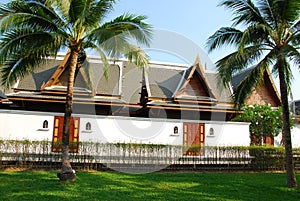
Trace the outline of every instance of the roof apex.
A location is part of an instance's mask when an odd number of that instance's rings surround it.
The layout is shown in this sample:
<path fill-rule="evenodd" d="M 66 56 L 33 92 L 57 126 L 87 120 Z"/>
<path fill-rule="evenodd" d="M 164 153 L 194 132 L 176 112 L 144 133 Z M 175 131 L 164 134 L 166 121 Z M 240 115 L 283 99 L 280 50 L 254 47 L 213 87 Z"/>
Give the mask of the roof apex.
<path fill-rule="evenodd" d="M 175 99 L 184 93 L 184 92 L 190 81 L 193 77 L 196 71 L 197 74 L 198 72 L 199 78 L 200 79 L 201 79 L 203 83 L 203 86 L 208 93 L 210 97 L 214 99 L 218 99 L 214 92 L 213 91 L 207 79 L 206 78 L 204 70 L 202 66 L 201 61 L 199 55 L 197 55 L 195 60 L 194 65 L 189 68 L 185 70 L 185 73 L 188 73 L 187 76 L 186 80 L 176 93 L 175 91 L 174 97 Z"/>

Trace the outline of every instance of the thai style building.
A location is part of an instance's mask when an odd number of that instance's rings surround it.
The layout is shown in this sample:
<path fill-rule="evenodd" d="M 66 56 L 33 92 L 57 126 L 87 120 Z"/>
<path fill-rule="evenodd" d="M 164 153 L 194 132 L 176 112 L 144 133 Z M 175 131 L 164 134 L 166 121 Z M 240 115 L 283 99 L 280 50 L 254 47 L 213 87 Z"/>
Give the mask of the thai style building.
<path fill-rule="evenodd" d="M 203 65 L 198 57 L 192 66 L 166 63 L 151 63 L 148 69 L 142 69 L 127 61 L 121 60 L 112 61 L 109 69 L 105 71 L 102 62 L 96 57 L 89 57 L 87 61 L 77 68 L 75 81 L 73 105 L 73 120 L 71 126 L 70 140 L 73 142 L 84 141 L 119 142 L 130 142 L 198 146 L 218 146 L 222 145 L 239 146 L 245 146 L 250 144 L 249 133 L 249 124 L 240 122 L 229 122 L 238 113 L 231 101 L 232 92 L 246 74 L 247 71 L 235 76 L 232 81 L 233 88 L 224 88 L 217 76 L 216 72 L 208 71 Z M 65 104 L 69 54 L 64 57 L 51 58 L 40 65 L 33 72 L 17 82 L 7 93 L 0 92 L 0 119 L 2 123 L 0 139 L 18 139 L 47 140 L 55 142 L 62 141 L 63 116 Z M 265 81 L 247 98 L 247 104 L 271 104 L 274 108 L 281 104 L 278 93 L 269 72 L 265 72 Z M 186 150 L 185 155 L 200 155 L 199 151 Z M 53 146 L 51 151 L 56 152 L 60 151 L 60 146 Z M 73 147 L 73 152 L 78 152 L 77 148 Z"/>

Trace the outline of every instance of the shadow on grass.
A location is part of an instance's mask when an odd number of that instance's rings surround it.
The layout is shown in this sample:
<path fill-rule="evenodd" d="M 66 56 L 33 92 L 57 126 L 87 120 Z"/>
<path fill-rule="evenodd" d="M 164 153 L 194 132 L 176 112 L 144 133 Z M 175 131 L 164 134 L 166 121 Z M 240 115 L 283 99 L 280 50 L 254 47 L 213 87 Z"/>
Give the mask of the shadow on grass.
<path fill-rule="evenodd" d="M 34 172 L 28 171 L 12 172 L 0 171 L 0 188 L 1 200 L 76 200 L 163 200 L 201 200 L 205 201 L 236 200 L 246 201 L 259 200 L 270 200 L 274 201 L 279 200 L 298 200 L 300 196 L 300 191 L 297 189 L 289 189 L 285 188 L 285 174 L 277 173 L 158 173 L 142 174 L 138 175 L 132 174 L 101 172 L 77 172 L 77 182 L 67 184 L 59 182 L 55 172 L 44 172 L 38 171 Z M 298 182 L 300 179 L 300 175 L 297 174 Z"/>

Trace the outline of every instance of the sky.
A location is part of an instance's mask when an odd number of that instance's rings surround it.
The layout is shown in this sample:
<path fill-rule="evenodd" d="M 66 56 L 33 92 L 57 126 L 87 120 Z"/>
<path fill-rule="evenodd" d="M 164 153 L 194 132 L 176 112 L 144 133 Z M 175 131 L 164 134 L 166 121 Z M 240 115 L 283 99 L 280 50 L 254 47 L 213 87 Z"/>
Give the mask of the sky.
<path fill-rule="evenodd" d="M 150 56 L 150 60 L 162 62 L 180 63 L 192 65 L 197 55 L 199 55 L 203 65 L 207 65 L 208 70 L 214 70 L 214 63 L 219 59 L 231 52 L 233 49 L 229 47 L 222 48 L 208 54 L 205 44 L 209 36 L 210 36 L 217 30 L 222 27 L 231 26 L 232 15 L 229 10 L 218 6 L 219 0 L 147 0 L 119 0 L 115 5 L 113 11 L 107 16 L 107 21 L 124 13 L 129 13 L 148 16 L 146 22 L 152 25 L 154 30 L 154 34 L 151 46 L 146 50 Z M 300 77 L 299 71 L 293 71 L 294 79 L 292 83 L 292 88 L 294 100 L 300 99 L 300 87 L 295 86 L 299 83 Z M 1 0 L 1 3 L 10 2 L 7 0 Z M 278 79 L 275 78 L 275 83 L 278 87 Z"/>

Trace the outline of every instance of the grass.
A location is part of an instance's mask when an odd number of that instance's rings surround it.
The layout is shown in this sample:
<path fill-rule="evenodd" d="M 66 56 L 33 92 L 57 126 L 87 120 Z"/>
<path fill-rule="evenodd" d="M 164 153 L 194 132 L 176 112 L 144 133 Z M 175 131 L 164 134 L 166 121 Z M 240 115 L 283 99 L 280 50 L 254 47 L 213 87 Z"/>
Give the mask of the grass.
<path fill-rule="evenodd" d="M 178 200 L 182 201 L 186 200 L 190 201 L 194 200 L 213 201 L 237 201 L 295 201 L 300 199 L 300 189 L 289 189 L 285 187 L 285 174 L 281 173 L 160 173 L 138 174 L 131 174 L 107 172 L 77 172 L 77 181 L 73 183 L 62 183 L 58 181 L 55 172 L 35 171 L 0 171 L 0 200 L 12 201 L 36 200 L 40 201 L 47 200 L 70 200 L 74 201 L 79 200 L 114 200 L 112 201 L 120 200 L 124 201 L 129 200 Z M 297 174 L 298 181 L 300 181 L 300 174 Z"/>

